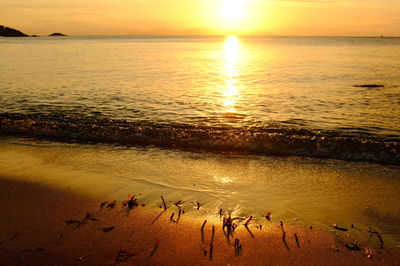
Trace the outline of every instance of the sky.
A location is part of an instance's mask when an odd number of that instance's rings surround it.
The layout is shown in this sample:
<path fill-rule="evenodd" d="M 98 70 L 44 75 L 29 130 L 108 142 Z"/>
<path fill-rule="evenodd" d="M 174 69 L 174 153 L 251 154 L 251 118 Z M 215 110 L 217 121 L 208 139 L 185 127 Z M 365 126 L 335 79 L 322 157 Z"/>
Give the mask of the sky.
<path fill-rule="evenodd" d="M 329 36 L 400 36 L 400 0 L 1 0 L 0 17 L 0 23 L 20 30 L 27 34 L 47 35 L 54 32 L 60 32 L 70 35 L 124 35 L 147 34 L 213 34 L 264 35 Z"/>

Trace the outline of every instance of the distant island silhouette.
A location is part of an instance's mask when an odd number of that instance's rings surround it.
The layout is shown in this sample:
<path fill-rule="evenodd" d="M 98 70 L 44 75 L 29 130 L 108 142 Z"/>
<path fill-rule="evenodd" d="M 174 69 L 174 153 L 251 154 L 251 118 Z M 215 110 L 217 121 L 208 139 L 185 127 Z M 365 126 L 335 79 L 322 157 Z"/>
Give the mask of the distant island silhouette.
<path fill-rule="evenodd" d="M 0 25 L 0 36 L 5 37 L 39 37 L 38 35 L 34 35 L 36 34 L 30 36 L 16 29 L 4 26 L 5 25 Z M 68 36 L 65 34 L 57 32 L 56 32 L 49 35 L 47 36 Z"/>
<path fill-rule="evenodd" d="M 9 37 L 27 37 L 28 35 L 18 30 L 11 28 L 3 26 L 5 25 L 0 25 L 0 36 Z"/>
<path fill-rule="evenodd" d="M 56 32 L 49 35 L 50 36 L 68 36 L 66 35 L 62 33 L 61 33 Z"/>

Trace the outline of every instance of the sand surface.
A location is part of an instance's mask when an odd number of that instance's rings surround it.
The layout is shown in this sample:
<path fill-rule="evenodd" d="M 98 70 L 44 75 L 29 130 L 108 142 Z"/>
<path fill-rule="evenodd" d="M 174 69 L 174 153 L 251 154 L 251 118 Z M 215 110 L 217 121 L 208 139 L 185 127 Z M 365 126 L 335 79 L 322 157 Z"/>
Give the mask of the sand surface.
<path fill-rule="evenodd" d="M 239 225 L 229 240 L 222 228 L 222 217 L 208 220 L 203 229 L 204 243 L 202 239 L 201 228 L 205 217 L 197 216 L 195 211 L 183 214 L 177 223 L 178 207 L 168 201 L 168 195 L 164 195 L 168 206 L 167 210 L 139 206 L 130 210 L 117 201 L 115 208 L 107 208 L 107 204 L 115 199 L 94 199 L 66 190 L 59 190 L 38 184 L 16 181 L 1 177 L 0 182 L 0 265 L 108 265 L 112 264 L 133 265 L 191 265 L 204 264 L 227 265 L 381 265 L 400 265 L 400 256 L 398 250 L 382 248 L 370 245 L 373 257 L 368 258 L 366 254 L 367 243 L 359 243 L 360 250 L 350 250 L 344 246 L 352 240 L 346 238 L 346 234 L 336 233 L 342 237 L 335 237 L 335 234 L 316 228 L 301 227 L 284 223 L 283 228 L 286 233 L 286 241 L 282 241 L 282 229 L 278 221 L 249 221 L 248 229 L 242 224 L 246 221 L 236 221 Z M 215 228 L 212 257 L 210 259 L 210 246 L 213 224 Z M 240 240 L 241 251 L 236 251 L 234 244 L 236 238 Z M 68 220 L 84 221 L 80 223 L 66 224 Z M 109 201 L 102 208 L 98 207 L 104 201 Z M 295 232 L 298 237 L 298 245 L 295 239 Z M 88 212 L 91 219 L 85 219 Z M 174 221 L 170 219 L 172 212 Z"/>

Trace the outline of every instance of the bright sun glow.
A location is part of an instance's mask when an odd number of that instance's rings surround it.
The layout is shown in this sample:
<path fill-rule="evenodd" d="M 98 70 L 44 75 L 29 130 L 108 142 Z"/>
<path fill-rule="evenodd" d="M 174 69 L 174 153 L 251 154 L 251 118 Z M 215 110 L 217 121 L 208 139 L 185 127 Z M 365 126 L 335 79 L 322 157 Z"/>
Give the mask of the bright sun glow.
<path fill-rule="evenodd" d="M 220 13 L 221 16 L 224 21 L 232 23 L 234 22 L 238 22 L 242 19 L 245 14 L 245 6 L 246 0 L 221 0 Z"/>

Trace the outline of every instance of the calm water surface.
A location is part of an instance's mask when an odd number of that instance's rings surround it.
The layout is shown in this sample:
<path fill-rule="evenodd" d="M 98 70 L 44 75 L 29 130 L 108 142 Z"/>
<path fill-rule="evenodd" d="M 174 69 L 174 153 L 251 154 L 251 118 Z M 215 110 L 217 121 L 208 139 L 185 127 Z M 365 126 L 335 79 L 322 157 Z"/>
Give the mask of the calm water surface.
<path fill-rule="evenodd" d="M 238 127 L 270 125 L 273 121 L 279 124 L 311 129 L 326 129 L 344 133 L 367 134 L 389 137 L 398 137 L 400 132 L 400 38 L 354 38 L 270 37 L 259 38 L 241 37 L 73 37 L 58 38 L 42 37 L 38 38 L 0 38 L 0 45 L 0 112 L 32 114 L 75 114 L 82 117 L 92 116 L 110 119 L 119 119 L 215 126 L 231 126 Z M 378 88 L 353 87 L 368 84 L 384 85 Z"/>

